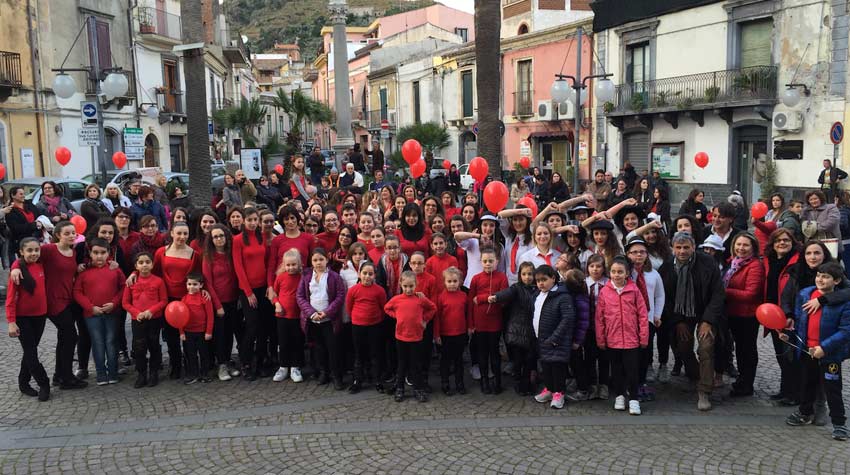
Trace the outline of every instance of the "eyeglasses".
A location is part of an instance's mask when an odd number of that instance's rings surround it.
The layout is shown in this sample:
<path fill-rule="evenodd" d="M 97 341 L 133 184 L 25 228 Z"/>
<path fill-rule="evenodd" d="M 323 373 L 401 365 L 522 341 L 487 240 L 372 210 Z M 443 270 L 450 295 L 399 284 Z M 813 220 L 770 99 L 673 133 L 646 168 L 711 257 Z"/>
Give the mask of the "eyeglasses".
<path fill-rule="evenodd" d="M 129 216 L 125 215 L 118 215 L 117 214 L 116 219 L 125 219 L 129 220 L 130 218 Z"/>
<path fill-rule="evenodd" d="M 147 225 L 143 226 L 143 228 L 157 228 L 158 226 L 158 224 L 154 223 L 150 223 Z"/>
<path fill-rule="evenodd" d="M 262 224 L 267 225 L 273 225 L 274 223 L 274 221 L 272 220 L 264 220 L 263 219 Z"/>
<path fill-rule="evenodd" d="M 225 234 L 216 234 L 211 236 L 212 239 L 223 239 L 226 237 Z"/>
<path fill-rule="evenodd" d="M 791 239 L 787 238 L 779 238 L 774 242 L 779 243 L 792 243 L 793 241 Z"/>

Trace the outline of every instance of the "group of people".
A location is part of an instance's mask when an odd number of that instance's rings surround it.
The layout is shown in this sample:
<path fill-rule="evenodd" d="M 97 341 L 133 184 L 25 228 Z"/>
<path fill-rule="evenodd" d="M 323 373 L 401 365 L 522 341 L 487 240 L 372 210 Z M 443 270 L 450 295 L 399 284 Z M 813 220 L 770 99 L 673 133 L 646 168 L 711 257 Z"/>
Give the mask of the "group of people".
<path fill-rule="evenodd" d="M 592 399 L 614 399 L 613 409 L 641 415 L 641 402 L 655 399 L 654 386 L 681 375 L 697 384 L 699 411 L 712 409 L 712 394 L 724 386 L 724 374 L 735 379 L 728 396 L 738 398 L 754 395 L 760 327 L 755 311 L 764 302 L 780 305 L 788 318 L 786 330 L 771 333 L 781 371 L 781 390 L 770 398 L 799 409 L 787 418 L 787 424 L 825 423 L 827 403 L 835 440 L 846 440 L 848 434 L 841 395 L 841 362 L 850 355 L 850 290 L 833 244 L 841 244 L 841 230 L 832 220 L 838 209 L 818 190 L 807 193 L 805 202 L 788 205 L 780 194 L 771 199 L 768 216 L 739 224 L 739 194 L 707 210 L 700 190 L 693 191 L 677 217 L 664 218 L 670 209 L 659 183 L 640 187 L 641 195 L 603 204 L 592 182 L 585 193 L 547 202 L 537 211 L 521 204 L 504 210 L 486 210 L 475 193 L 421 195 L 413 185 L 365 187 L 358 193 L 340 186 L 325 200 L 319 197 L 301 156 L 293 157 L 289 199 L 277 208 L 251 200 L 227 204 L 223 219 L 214 209 L 172 209 L 164 230 L 156 216 L 139 214 L 120 204 L 90 227 L 82 239 L 62 214 L 54 223 L 50 243 L 29 235 L 17 241 L 6 306 L 10 336 L 17 336 L 23 349 L 19 385 L 22 393 L 47 401 L 51 385 L 37 351 L 48 318 L 58 331 L 53 383 L 66 390 L 85 387 L 92 355 L 98 385 L 116 384 L 129 365 L 135 365 L 137 388 L 157 386 L 162 366 L 160 338 L 167 344 L 169 377 L 189 384 L 237 378 L 300 382 L 308 377 L 354 394 L 370 386 L 403 402 L 409 387 L 418 402 L 429 400 L 432 357 L 439 352 L 439 389 L 447 396 L 466 393 L 465 376 L 467 369 L 484 395 L 503 392 L 503 368 L 518 393 L 555 408 Z M 175 300 L 185 304 L 189 322 L 179 327 L 163 315 Z M 32 223 L 40 212 L 17 199 L 13 189 L 11 205 Z M 125 335 L 126 318 L 131 320 L 131 337 Z M 750 221 L 759 235 L 748 232 Z"/>

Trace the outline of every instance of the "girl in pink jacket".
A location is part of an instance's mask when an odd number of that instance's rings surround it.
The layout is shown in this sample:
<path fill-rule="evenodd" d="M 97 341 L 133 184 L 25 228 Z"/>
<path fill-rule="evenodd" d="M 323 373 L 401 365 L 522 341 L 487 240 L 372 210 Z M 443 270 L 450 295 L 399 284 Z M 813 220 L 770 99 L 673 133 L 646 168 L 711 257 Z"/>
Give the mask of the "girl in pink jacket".
<path fill-rule="evenodd" d="M 614 409 L 622 411 L 626 408 L 626 395 L 629 395 L 629 414 L 640 415 L 641 411 L 638 396 L 640 349 L 648 346 L 649 333 L 646 298 L 641 293 L 636 284 L 627 278 L 631 271 L 629 262 L 622 256 L 617 256 L 612 262 L 609 270 L 610 280 L 601 290 L 598 296 L 595 315 L 597 344 L 600 350 L 607 351 L 612 367 L 612 372 L 610 381 L 613 392 L 616 396 Z"/>

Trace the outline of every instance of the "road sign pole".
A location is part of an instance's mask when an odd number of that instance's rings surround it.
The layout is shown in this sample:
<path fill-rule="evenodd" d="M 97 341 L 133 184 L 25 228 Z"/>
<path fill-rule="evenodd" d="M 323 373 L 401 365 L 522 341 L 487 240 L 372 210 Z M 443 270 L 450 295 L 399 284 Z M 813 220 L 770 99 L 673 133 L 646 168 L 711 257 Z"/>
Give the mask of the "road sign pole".
<path fill-rule="evenodd" d="M 100 78 L 101 71 L 98 54 L 91 55 L 92 66 L 92 70 L 90 74 L 94 76 L 95 85 L 95 97 L 94 99 L 97 103 L 98 137 L 99 144 L 96 148 L 98 162 L 101 169 L 101 179 L 104 187 L 108 181 L 106 166 L 106 153 L 105 132 L 104 128 L 102 107 L 99 103 L 99 98 L 101 93 Z M 88 17 L 88 30 L 89 38 L 92 43 L 92 51 L 99 51 L 98 46 L 98 37 L 96 29 L 96 19 L 93 15 Z M 93 166 L 93 175 L 95 174 L 95 170 Z"/>

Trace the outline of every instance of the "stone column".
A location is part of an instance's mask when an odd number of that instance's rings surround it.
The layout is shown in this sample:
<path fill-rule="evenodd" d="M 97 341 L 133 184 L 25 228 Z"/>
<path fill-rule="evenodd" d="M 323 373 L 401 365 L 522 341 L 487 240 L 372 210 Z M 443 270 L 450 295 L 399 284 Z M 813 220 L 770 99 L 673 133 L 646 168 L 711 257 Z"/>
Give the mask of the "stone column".
<path fill-rule="evenodd" d="M 354 145 L 354 141 L 351 124 L 351 110 L 349 86 L 349 72 L 347 52 L 346 17 L 348 13 L 348 8 L 346 0 L 329 0 L 328 7 L 333 26 L 334 78 L 335 101 L 334 106 L 336 117 L 336 140 L 333 146 L 337 157 L 336 162 L 339 169 L 340 162 L 347 149 Z"/>

